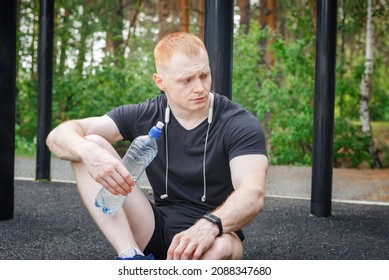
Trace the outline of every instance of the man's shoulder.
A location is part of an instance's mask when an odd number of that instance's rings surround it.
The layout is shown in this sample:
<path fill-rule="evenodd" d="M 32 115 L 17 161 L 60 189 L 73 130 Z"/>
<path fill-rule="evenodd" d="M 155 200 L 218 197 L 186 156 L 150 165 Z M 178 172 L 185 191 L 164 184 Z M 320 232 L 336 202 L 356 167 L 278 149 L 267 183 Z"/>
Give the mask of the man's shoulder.
<path fill-rule="evenodd" d="M 117 107 L 106 114 L 114 120 L 124 138 L 130 140 L 134 138 L 139 135 L 145 134 L 150 128 L 153 125 L 158 121 L 162 119 L 162 112 L 165 105 L 166 107 L 166 102 L 164 102 L 164 96 L 160 95 L 153 98 L 150 98 L 140 103 L 136 104 L 128 104 Z"/>
<path fill-rule="evenodd" d="M 254 115 L 239 104 L 222 95 L 216 93 L 215 95 L 217 107 L 216 109 L 218 112 L 220 120 L 227 123 L 235 125 L 237 122 L 238 125 L 246 120 L 252 122 L 250 121 L 258 122 L 258 119 Z"/>

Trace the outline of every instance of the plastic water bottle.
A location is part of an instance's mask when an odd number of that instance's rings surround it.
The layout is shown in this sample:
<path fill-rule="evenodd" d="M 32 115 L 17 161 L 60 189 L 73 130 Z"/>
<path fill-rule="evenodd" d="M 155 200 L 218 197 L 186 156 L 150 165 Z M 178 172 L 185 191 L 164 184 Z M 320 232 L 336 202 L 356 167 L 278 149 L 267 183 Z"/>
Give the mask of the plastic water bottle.
<path fill-rule="evenodd" d="M 148 135 L 142 135 L 133 140 L 133 141 L 122 160 L 123 164 L 130 173 L 136 183 L 146 168 L 154 158 L 158 151 L 158 147 L 156 141 L 159 137 L 164 124 L 159 122 L 149 131 Z M 104 214 L 114 214 L 117 210 L 121 208 L 127 196 L 113 194 L 103 187 L 96 196 L 95 203 L 96 207 L 101 207 Z"/>

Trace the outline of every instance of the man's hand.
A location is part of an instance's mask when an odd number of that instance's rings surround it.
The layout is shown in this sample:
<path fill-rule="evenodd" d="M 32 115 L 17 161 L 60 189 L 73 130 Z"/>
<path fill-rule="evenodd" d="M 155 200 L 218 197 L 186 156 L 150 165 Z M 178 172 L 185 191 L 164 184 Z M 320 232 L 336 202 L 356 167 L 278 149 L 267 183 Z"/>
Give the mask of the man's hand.
<path fill-rule="evenodd" d="M 106 115 L 99 117 L 93 117 L 84 119 L 68 121 L 61 124 L 50 132 L 47 138 L 46 142 L 51 151 L 63 160 L 68 160 L 76 162 L 81 161 L 85 163 L 87 170 L 91 177 L 112 193 L 126 195 L 131 192 L 135 183 L 129 172 L 123 165 L 119 157 L 111 144 L 123 139 L 118 128 L 112 119 Z"/>
<path fill-rule="evenodd" d="M 212 246 L 218 233 L 218 229 L 216 225 L 209 222 L 201 218 L 197 223 L 185 231 L 175 235 L 170 246 L 168 250 L 167 257 L 168 260 L 188 260 L 192 259 L 195 260 L 200 259 L 203 254 Z"/>
<path fill-rule="evenodd" d="M 104 149 L 98 148 L 98 153 L 96 150 L 85 153 L 83 157 L 83 160 L 86 165 L 87 170 L 91 177 L 112 193 L 116 195 L 119 194 L 126 195 L 132 191 L 132 187 L 136 184 L 128 171 L 123 165 L 120 160 L 114 157 L 114 156 Z"/>

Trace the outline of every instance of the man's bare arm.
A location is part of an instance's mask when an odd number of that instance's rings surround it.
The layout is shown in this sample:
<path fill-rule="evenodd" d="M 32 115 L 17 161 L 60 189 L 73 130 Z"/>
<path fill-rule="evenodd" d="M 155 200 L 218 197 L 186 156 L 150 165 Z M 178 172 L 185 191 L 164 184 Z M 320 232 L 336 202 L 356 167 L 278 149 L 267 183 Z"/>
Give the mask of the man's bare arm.
<path fill-rule="evenodd" d="M 231 233 L 242 228 L 250 222 L 263 208 L 264 204 L 265 178 L 268 166 L 268 161 L 266 156 L 262 155 L 247 155 L 234 158 L 230 163 L 232 180 L 235 191 L 230 195 L 224 203 L 212 213 L 220 218 L 222 223 L 224 233 Z M 201 218 L 197 223 L 187 230 L 180 233 L 175 236 L 168 251 L 168 259 L 181 259 L 200 258 L 212 245 L 219 232 L 217 225 L 211 223 Z"/>
<path fill-rule="evenodd" d="M 122 137 L 116 125 L 110 117 L 106 116 L 69 121 L 61 124 L 52 131 L 49 135 L 46 142 L 50 150 L 60 158 L 64 160 L 76 161 L 80 161 L 84 162 L 89 173 L 94 179 L 114 194 L 120 194 L 125 195 L 131 192 L 131 188 L 134 184 L 132 177 L 122 164 L 120 158 L 116 157 L 109 151 L 101 147 L 97 141 L 91 141 L 92 138 L 96 139 L 100 138 L 112 143 L 122 139 Z"/>
<path fill-rule="evenodd" d="M 86 136 L 95 134 L 102 137 L 111 143 L 118 141 L 122 138 L 113 120 L 106 116 L 99 117 L 93 117 L 84 119 L 67 121 L 61 124 L 51 131 L 47 138 L 46 142 L 51 151 L 59 157 L 64 160 L 78 161 L 82 160 L 81 154 L 85 148 L 88 149 L 95 147 L 95 144 L 92 143 L 85 138 Z"/>
<path fill-rule="evenodd" d="M 224 232 L 232 232 L 242 228 L 250 222 L 264 207 L 264 201 L 266 174 L 268 166 L 268 161 L 266 156 L 262 155 L 248 155 L 234 158 L 230 163 L 232 180 L 235 191 L 231 195 L 222 206 L 215 210 L 213 213 L 221 219 Z"/>

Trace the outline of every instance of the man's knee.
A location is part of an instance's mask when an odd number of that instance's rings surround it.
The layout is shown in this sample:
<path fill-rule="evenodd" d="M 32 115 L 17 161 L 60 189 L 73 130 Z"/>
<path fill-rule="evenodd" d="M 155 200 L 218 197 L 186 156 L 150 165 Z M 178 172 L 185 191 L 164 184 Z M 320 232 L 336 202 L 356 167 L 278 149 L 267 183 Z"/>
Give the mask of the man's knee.
<path fill-rule="evenodd" d="M 103 148 L 106 148 L 111 145 L 107 140 L 100 136 L 95 134 L 93 134 L 85 136 L 85 140 L 86 139 L 98 145 Z"/>
<path fill-rule="evenodd" d="M 117 152 L 114 148 L 111 143 L 110 143 L 104 138 L 98 135 L 93 134 L 85 136 L 86 139 L 98 145 L 102 148 L 108 151 L 113 155 L 117 157 L 119 157 L 119 156 Z"/>

